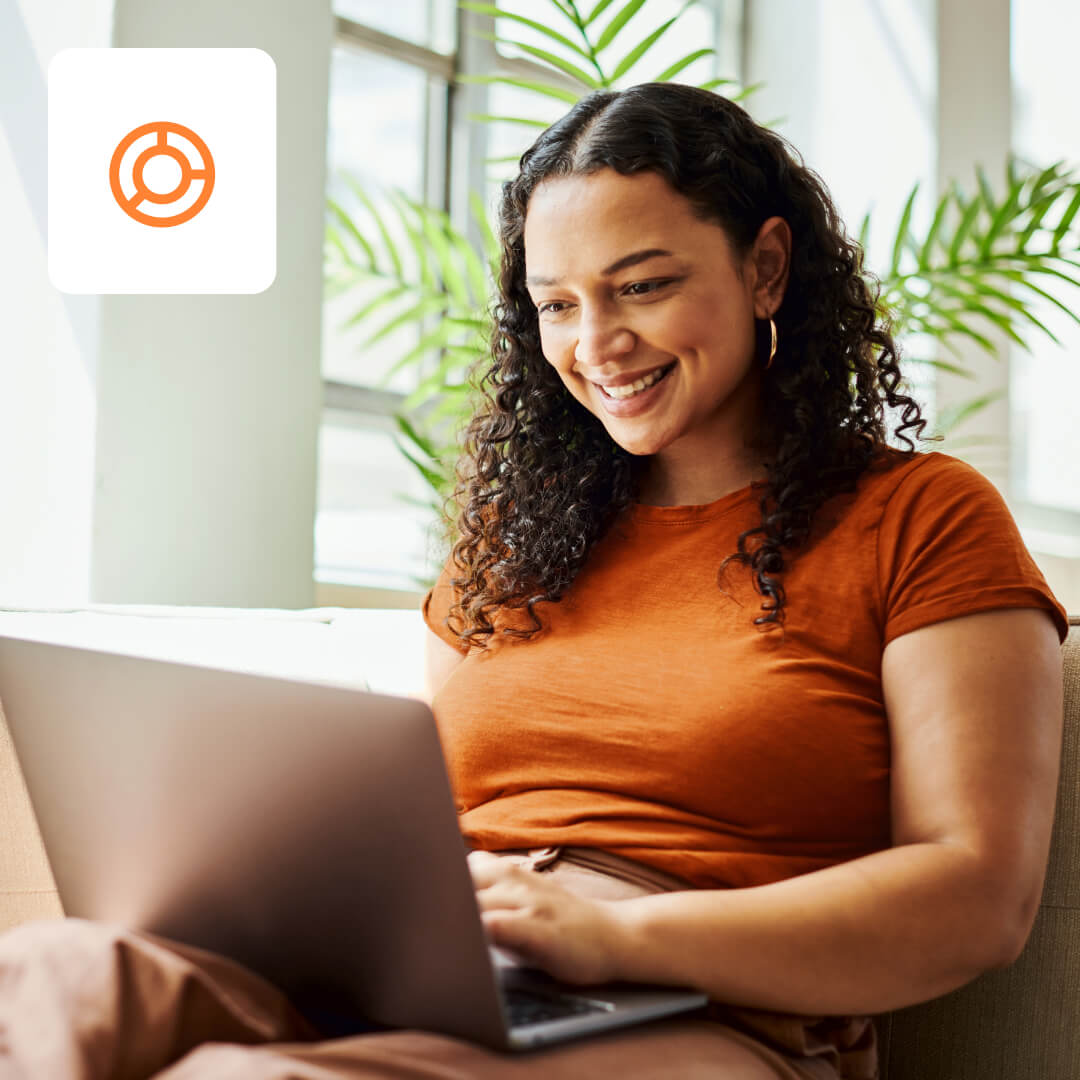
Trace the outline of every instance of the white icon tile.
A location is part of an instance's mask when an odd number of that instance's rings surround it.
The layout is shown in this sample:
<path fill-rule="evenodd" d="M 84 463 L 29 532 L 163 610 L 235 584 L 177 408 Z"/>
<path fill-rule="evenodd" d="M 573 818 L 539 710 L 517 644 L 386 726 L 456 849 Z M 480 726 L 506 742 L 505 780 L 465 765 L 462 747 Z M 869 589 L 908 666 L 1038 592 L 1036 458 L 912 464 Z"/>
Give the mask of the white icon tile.
<path fill-rule="evenodd" d="M 213 49 L 66 49 L 53 57 L 48 74 L 49 277 L 56 287 L 66 293 L 260 293 L 271 285 L 276 275 L 276 68 L 270 56 L 259 48 Z"/>

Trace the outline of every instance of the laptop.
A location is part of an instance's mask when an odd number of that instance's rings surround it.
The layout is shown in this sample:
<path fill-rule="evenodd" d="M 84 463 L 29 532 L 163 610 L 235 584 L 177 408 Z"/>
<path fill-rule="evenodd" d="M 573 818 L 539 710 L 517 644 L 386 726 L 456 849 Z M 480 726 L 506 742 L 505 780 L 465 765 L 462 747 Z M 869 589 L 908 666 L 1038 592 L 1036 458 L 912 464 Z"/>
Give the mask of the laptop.
<path fill-rule="evenodd" d="M 561 983 L 489 943 L 483 928 L 433 714 L 420 700 L 0 635 L 0 697 L 66 915 L 119 924 L 220 953 L 252 969 L 282 989 L 307 1016 L 346 1019 L 332 1034 L 384 1028 L 415 1028 L 448 1034 L 503 1050 L 523 1050 L 703 1007 L 708 996 L 674 987 L 618 983 L 584 987 Z"/>

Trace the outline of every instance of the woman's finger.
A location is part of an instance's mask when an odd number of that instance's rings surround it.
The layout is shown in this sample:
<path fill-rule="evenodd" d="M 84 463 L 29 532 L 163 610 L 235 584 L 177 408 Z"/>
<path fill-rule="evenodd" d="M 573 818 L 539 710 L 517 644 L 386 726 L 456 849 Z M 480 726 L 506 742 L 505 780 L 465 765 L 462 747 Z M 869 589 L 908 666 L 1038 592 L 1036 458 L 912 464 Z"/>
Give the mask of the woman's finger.
<path fill-rule="evenodd" d="M 502 907 L 516 909 L 536 907 L 538 898 L 536 891 L 528 882 L 500 880 L 477 888 L 476 895 L 479 907 L 483 911 Z"/>
<path fill-rule="evenodd" d="M 504 909 L 489 911 L 483 911 L 481 915 L 483 927 L 494 944 L 511 950 L 524 960 L 535 960 L 541 955 L 540 942 L 544 929 L 527 916 L 518 912 Z"/>
<path fill-rule="evenodd" d="M 487 859 L 474 859 L 473 856 L 479 854 L 488 854 L 472 852 L 469 857 L 468 865 L 474 884 L 477 888 L 484 888 L 497 881 L 506 880 L 521 880 L 532 873 L 523 869 L 515 864 L 505 862 L 497 857 L 488 855 Z"/>

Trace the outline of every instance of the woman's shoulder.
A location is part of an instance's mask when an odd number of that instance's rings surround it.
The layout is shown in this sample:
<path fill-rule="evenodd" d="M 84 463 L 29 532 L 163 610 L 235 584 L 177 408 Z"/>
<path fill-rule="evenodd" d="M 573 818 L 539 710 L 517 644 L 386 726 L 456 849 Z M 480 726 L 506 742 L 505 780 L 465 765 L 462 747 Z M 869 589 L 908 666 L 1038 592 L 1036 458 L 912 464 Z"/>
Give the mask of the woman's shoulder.
<path fill-rule="evenodd" d="M 936 450 L 908 450 L 889 445 L 878 448 L 871 460 L 871 471 L 883 476 L 887 475 L 895 480 L 899 480 L 919 470 L 947 470 L 956 468 L 967 469 L 973 468 L 961 458 Z"/>
<path fill-rule="evenodd" d="M 884 447 L 877 452 L 859 481 L 859 490 L 876 497 L 871 501 L 880 505 L 930 492 L 939 497 L 955 496 L 959 491 L 982 490 L 996 490 L 991 480 L 976 468 L 962 459 L 940 451 L 905 451 L 892 447 Z"/>
<path fill-rule="evenodd" d="M 954 525 L 978 528 L 979 511 L 990 511 L 990 518 L 997 522 L 1011 519 L 1005 500 L 989 478 L 964 460 L 939 451 L 906 451 L 888 445 L 877 450 L 852 487 L 839 490 L 823 504 L 814 525 L 817 543 L 852 543 L 856 537 L 875 536 L 875 545 L 879 547 L 897 534 L 909 537 L 939 528 L 941 522 L 956 518 Z"/>

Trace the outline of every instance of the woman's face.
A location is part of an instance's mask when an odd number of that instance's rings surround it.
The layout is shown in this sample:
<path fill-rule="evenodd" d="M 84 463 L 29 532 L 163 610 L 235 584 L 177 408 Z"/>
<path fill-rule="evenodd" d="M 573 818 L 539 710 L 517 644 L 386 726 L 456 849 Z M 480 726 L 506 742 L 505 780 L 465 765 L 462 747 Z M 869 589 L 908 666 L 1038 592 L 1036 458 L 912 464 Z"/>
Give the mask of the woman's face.
<path fill-rule="evenodd" d="M 572 395 L 601 420 L 612 439 L 633 455 L 651 455 L 677 446 L 676 456 L 720 453 L 737 461 L 742 455 L 743 424 L 751 423 L 758 395 L 761 365 L 755 363 L 755 319 L 772 316 L 782 297 L 790 233 L 782 219 L 774 218 L 764 224 L 752 251 L 740 260 L 734 252 L 724 229 L 695 216 L 688 201 L 658 174 L 647 171 L 628 176 L 606 169 L 584 177 L 563 177 L 540 183 L 531 197 L 524 229 L 527 289 L 537 308 L 542 350 Z M 634 395 L 614 400 L 601 388 L 667 372 L 658 383 Z"/>

